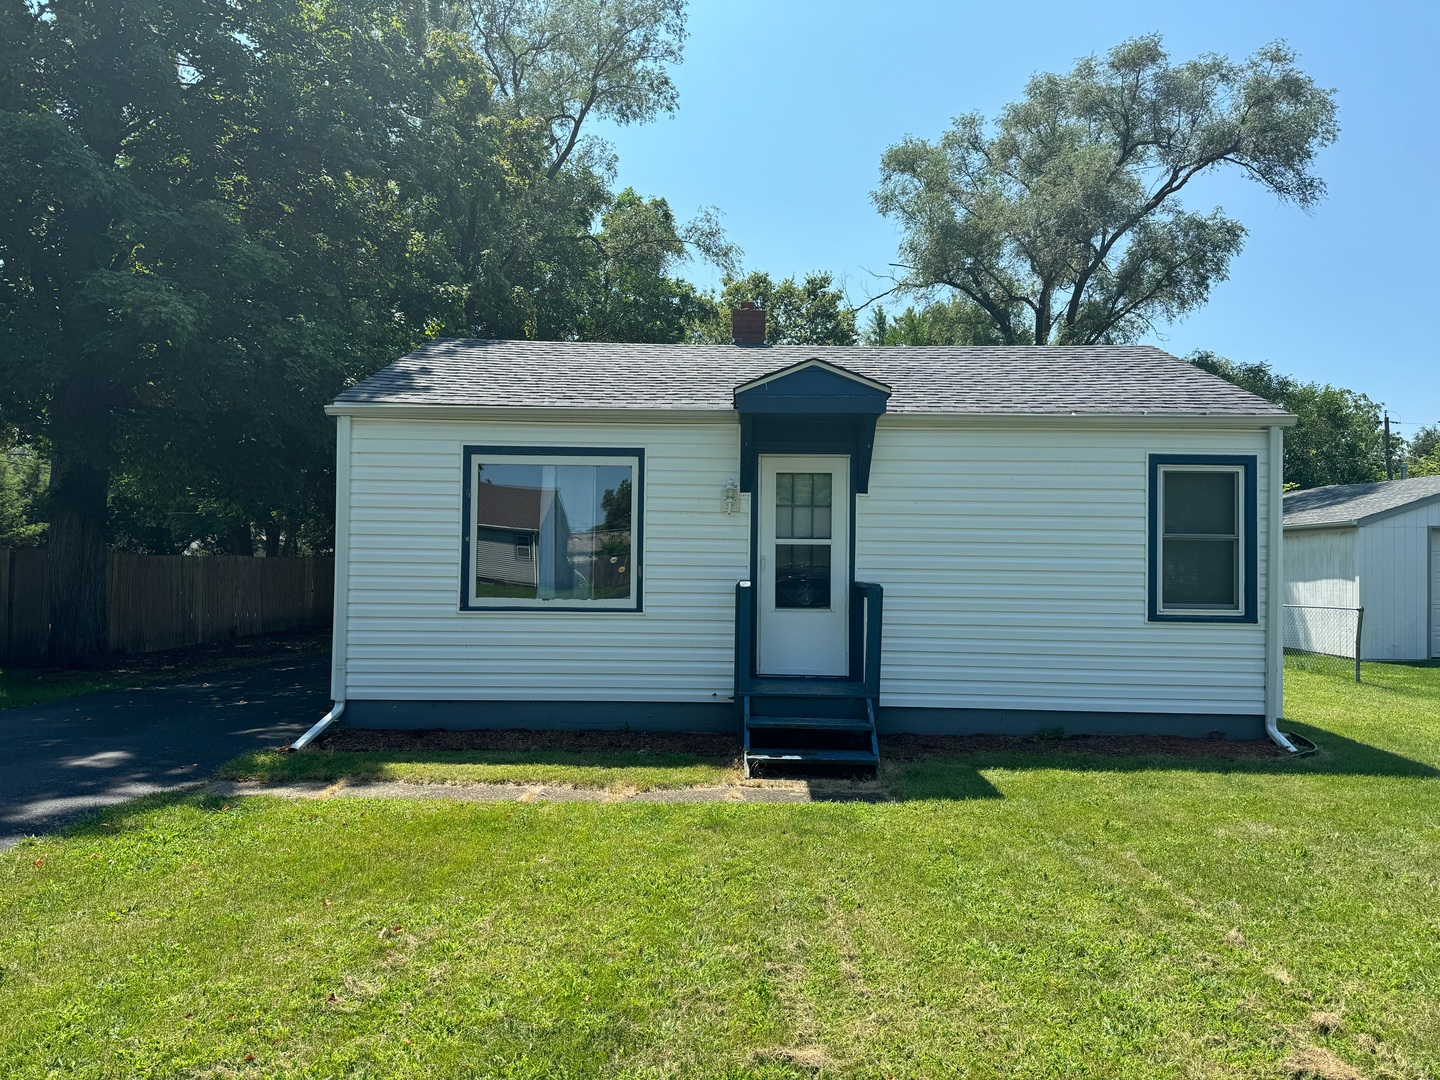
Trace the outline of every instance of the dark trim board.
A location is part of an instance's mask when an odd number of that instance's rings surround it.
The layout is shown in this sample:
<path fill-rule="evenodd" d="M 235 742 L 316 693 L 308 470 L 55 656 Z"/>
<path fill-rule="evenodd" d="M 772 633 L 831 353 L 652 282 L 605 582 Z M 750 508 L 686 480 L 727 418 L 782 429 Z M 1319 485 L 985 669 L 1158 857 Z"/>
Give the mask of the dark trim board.
<path fill-rule="evenodd" d="M 583 701 L 434 701 L 348 700 L 341 722 L 355 728 L 406 730 L 436 728 L 455 730 L 625 730 L 708 733 L 737 730 L 733 703 L 727 699 L 716 703 Z"/>
<path fill-rule="evenodd" d="M 736 731 L 734 704 L 728 700 L 711 702 L 522 701 L 431 701 L 349 700 L 341 722 L 355 728 L 404 730 L 439 728 L 454 730 L 627 730 L 707 733 Z M 1133 713 L 1078 711 L 914 708 L 880 707 L 876 724 L 880 735 L 905 733 L 951 735 L 989 734 L 1032 735 L 1062 727 L 1067 735 L 1166 735 L 1205 738 L 1222 731 L 1226 739 L 1264 738 L 1264 715 Z"/>
<path fill-rule="evenodd" d="M 630 615 L 643 613 L 645 556 L 644 539 L 645 495 L 645 448 L 505 445 L 464 445 L 462 449 L 461 552 L 460 586 L 458 610 L 466 613 L 507 612 Z M 635 503 L 632 525 L 635 603 L 630 607 L 609 607 L 582 604 L 478 605 L 470 603 L 469 592 L 473 459 L 478 456 L 488 457 L 503 456 L 519 457 L 553 456 L 635 458 L 636 474 L 633 487 Z"/>
<path fill-rule="evenodd" d="M 1139 713 L 1093 711 L 912 708 L 882 706 L 877 712 L 877 729 L 880 734 L 981 735 L 1033 735 L 1063 727 L 1065 735 L 1162 735 L 1210 739 L 1218 731 L 1227 739 L 1247 740 L 1265 738 L 1264 715 Z"/>
<path fill-rule="evenodd" d="M 867 494 L 875 439 L 876 415 L 864 415 L 835 417 L 758 415 L 740 413 L 741 438 L 740 491 L 751 493 L 755 491 L 758 478 L 758 459 L 761 454 L 848 455 L 852 456 L 851 475 L 852 493 Z"/>

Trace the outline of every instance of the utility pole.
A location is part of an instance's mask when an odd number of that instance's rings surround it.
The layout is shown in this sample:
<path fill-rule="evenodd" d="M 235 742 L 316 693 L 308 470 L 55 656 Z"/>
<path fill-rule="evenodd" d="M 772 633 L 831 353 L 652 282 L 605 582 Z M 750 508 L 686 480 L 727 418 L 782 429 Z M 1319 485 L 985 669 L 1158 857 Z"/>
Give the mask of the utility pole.
<path fill-rule="evenodd" d="M 1387 482 L 1393 479 L 1393 459 L 1391 441 L 1390 419 L 1387 412 L 1384 416 L 1384 451 Z"/>

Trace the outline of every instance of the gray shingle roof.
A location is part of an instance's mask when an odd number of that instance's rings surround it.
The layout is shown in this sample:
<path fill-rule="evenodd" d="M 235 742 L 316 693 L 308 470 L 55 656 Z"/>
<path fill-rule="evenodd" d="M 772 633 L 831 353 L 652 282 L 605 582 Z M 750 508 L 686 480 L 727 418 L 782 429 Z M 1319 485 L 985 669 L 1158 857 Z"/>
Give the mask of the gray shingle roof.
<path fill-rule="evenodd" d="M 1426 476 L 1378 483 L 1326 486 L 1287 493 L 1284 497 L 1284 523 L 1285 527 L 1361 523 L 1408 509 L 1414 504 L 1440 497 L 1440 476 Z"/>
<path fill-rule="evenodd" d="M 336 405 L 368 403 L 556 408 L 730 410 L 735 386 L 808 359 L 818 358 L 891 386 L 890 413 L 1284 416 L 1280 408 L 1151 346 L 1016 347 L 865 347 L 669 345 L 522 341 L 440 340 L 427 344 L 338 396 Z"/>

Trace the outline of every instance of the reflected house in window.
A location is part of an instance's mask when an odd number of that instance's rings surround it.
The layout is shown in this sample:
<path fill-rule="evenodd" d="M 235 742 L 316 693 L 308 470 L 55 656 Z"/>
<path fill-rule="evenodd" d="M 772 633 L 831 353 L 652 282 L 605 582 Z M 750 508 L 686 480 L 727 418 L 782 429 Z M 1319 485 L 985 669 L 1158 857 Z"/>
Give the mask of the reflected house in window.
<path fill-rule="evenodd" d="M 571 535 L 563 501 L 556 490 L 482 482 L 476 493 L 475 556 L 477 592 L 483 595 L 533 595 L 545 576 L 558 588 L 569 589 L 573 584 L 574 572 L 569 559 L 552 559 L 547 566 L 536 556 L 542 531 L 565 538 L 567 546 Z"/>
<path fill-rule="evenodd" d="M 519 448 L 476 449 L 469 457 L 470 544 L 473 573 L 470 601 L 478 606 L 535 605 L 634 606 L 636 574 L 632 528 L 637 491 L 633 479 L 640 460 L 631 454 L 535 454 Z"/>

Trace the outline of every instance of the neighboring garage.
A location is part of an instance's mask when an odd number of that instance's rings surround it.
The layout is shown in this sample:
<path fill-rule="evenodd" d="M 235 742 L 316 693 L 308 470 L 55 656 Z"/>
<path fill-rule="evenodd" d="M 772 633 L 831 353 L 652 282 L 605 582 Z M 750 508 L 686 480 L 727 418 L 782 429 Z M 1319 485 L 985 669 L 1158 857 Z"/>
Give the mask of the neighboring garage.
<path fill-rule="evenodd" d="M 1412 661 L 1440 656 L 1440 475 L 1379 483 L 1330 486 L 1288 493 L 1284 497 L 1284 565 L 1288 631 L 1323 639 L 1332 611 L 1363 609 L 1361 659 Z"/>

